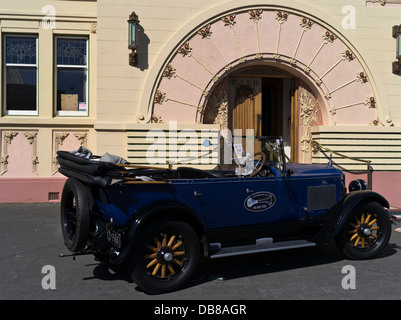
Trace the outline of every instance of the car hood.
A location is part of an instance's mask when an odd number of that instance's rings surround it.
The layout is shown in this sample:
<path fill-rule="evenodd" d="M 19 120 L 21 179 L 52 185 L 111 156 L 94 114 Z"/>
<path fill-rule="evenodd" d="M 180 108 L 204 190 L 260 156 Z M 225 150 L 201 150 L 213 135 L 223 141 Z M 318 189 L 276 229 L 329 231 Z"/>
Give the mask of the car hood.
<path fill-rule="evenodd" d="M 332 166 L 325 165 L 311 164 L 300 164 L 288 163 L 287 165 L 287 169 L 291 169 L 294 171 L 293 175 L 343 175 L 342 171 Z"/>

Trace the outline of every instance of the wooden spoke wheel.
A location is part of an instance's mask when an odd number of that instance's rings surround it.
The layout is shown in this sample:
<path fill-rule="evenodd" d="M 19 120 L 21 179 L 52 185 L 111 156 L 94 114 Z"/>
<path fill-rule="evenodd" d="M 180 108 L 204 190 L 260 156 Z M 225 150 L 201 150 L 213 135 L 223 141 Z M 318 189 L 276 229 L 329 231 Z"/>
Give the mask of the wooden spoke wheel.
<path fill-rule="evenodd" d="M 185 247 L 181 236 L 164 233 L 155 236 L 150 243 L 146 246 L 147 250 L 145 256 L 146 266 L 148 273 L 155 277 L 158 277 L 164 279 L 173 277 L 181 272 L 187 262 Z"/>
<path fill-rule="evenodd" d="M 379 203 L 371 202 L 359 206 L 354 209 L 349 216 L 343 227 L 335 238 L 337 246 L 349 259 L 370 259 L 378 255 L 388 244 L 391 234 L 391 221 L 388 213 Z"/>
<path fill-rule="evenodd" d="M 198 264 L 200 255 L 200 246 L 198 237 L 192 227 L 187 223 L 182 221 L 157 220 L 149 225 L 145 226 L 132 252 L 129 266 L 133 281 L 146 292 L 153 294 L 173 291 L 183 286 L 192 276 Z"/>
<path fill-rule="evenodd" d="M 353 246 L 359 248 L 364 249 L 375 244 L 375 243 L 379 238 L 381 232 L 377 222 L 377 218 L 372 219 L 372 214 L 366 213 L 366 218 L 364 212 L 359 216 L 355 216 L 353 221 L 349 222 L 349 230 L 348 232 L 350 236 L 350 241 Z"/>

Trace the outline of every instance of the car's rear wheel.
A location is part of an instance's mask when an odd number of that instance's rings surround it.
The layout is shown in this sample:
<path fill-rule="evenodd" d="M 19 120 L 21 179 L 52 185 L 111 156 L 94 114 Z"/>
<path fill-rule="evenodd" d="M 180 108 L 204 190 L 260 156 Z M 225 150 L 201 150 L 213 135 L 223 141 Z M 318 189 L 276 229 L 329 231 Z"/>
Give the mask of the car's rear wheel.
<path fill-rule="evenodd" d="M 200 252 L 199 240 L 195 232 L 189 224 L 181 221 L 156 221 L 145 228 L 136 243 L 129 265 L 133 281 L 146 292 L 153 294 L 168 292 L 176 290 L 184 285 L 190 278 L 193 274 L 199 262 Z"/>
<path fill-rule="evenodd" d="M 88 199 L 85 187 L 81 182 L 73 178 L 69 178 L 66 182 L 63 189 L 61 203 L 61 226 L 66 247 L 72 252 L 77 252 L 81 251 L 85 248 L 89 235 L 89 224 L 90 216 Z"/>
<path fill-rule="evenodd" d="M 371 259 L 378 255 L 388 244 L 391 234 L 391 222 L 388 213 L 379 203 L 372 202 L 357 207 L 350 215 L 342 229 L 336 237 L 335 240 L 338 247 L 349 259 Z"/>

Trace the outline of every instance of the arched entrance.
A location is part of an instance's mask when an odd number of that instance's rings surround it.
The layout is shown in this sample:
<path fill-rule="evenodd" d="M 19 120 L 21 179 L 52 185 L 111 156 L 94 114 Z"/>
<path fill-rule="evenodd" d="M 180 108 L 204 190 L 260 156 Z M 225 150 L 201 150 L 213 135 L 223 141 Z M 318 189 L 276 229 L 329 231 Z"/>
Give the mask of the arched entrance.
<path fill-rule="evenodd" d="M 322 24 L 315 18 L 288 8 L 270 7 L 266 5 L 259 8 L 238 9 L 209 20 L 195 30 L 178 44 L 161 70 L 155 88 L 151 105 L 147 112 L 164 122 L 172 120 L 184 123 L 208 123 L 211 114 L 216 113 L 218 122 L 227 114 L 227 126 L 253 129 L 267 135 L 283 135 L 293 159 L 303 162 L 310 162 L 310 129 L 316 125 L 334 126 L 339 125 L 376 125 L 380 124 L 377 99 L 370 75 L 362 62 L 357 51 L 336 31 Z M 228 87 L 225 93 L 221 89 L 224 85 Z M 224 94 L 228 100 L 221 102 Z M 216 106 L 212 113 L 211 105 Z M 224 102 L 228 103 L 224 111 Z M 279 75 L 270 74 L 277 71 Z"/>
<path fill-rule="evenodd" d="M 208 124 L 219 124 L 223 128 L 229 128 L 233 133 L 236 128 L 245 135 L 246 130 L 253 130 L 255 135 L 272 136 L 281 136 L 284 140 L 284 145 L 287 156 L 296 162 L 309 162 L 311 157 L 309 145 L 311 137 L 310 128 L 316 125 L 321 125 L 323 119 L 319 104 L 311 89 L 300 79 L 292 74 L 268 65 L 253 65 L 255 66 L 244 67 L 232 72 L 221 80 L 212 91 L 204 109 L 202 122 Z M 257 152 L 259 147 L 256 142 L 255 148 Z"/>

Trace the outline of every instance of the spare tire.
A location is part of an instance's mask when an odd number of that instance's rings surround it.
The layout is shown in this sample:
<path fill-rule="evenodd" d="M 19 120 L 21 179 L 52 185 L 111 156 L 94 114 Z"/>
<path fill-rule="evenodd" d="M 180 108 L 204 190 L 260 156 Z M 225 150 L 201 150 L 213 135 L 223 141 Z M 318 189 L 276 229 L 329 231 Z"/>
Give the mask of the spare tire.
<path fill-rule="evenodd" d="M 61 227 L 66 247 L 72 252 L 79 252 L 85 249 L 89 234 L 90 212 L 89 203 L 86 188 L 81 182 L 74 178 L 69 178 L 66 182 L 63 189 L 61 203 Z"/>

